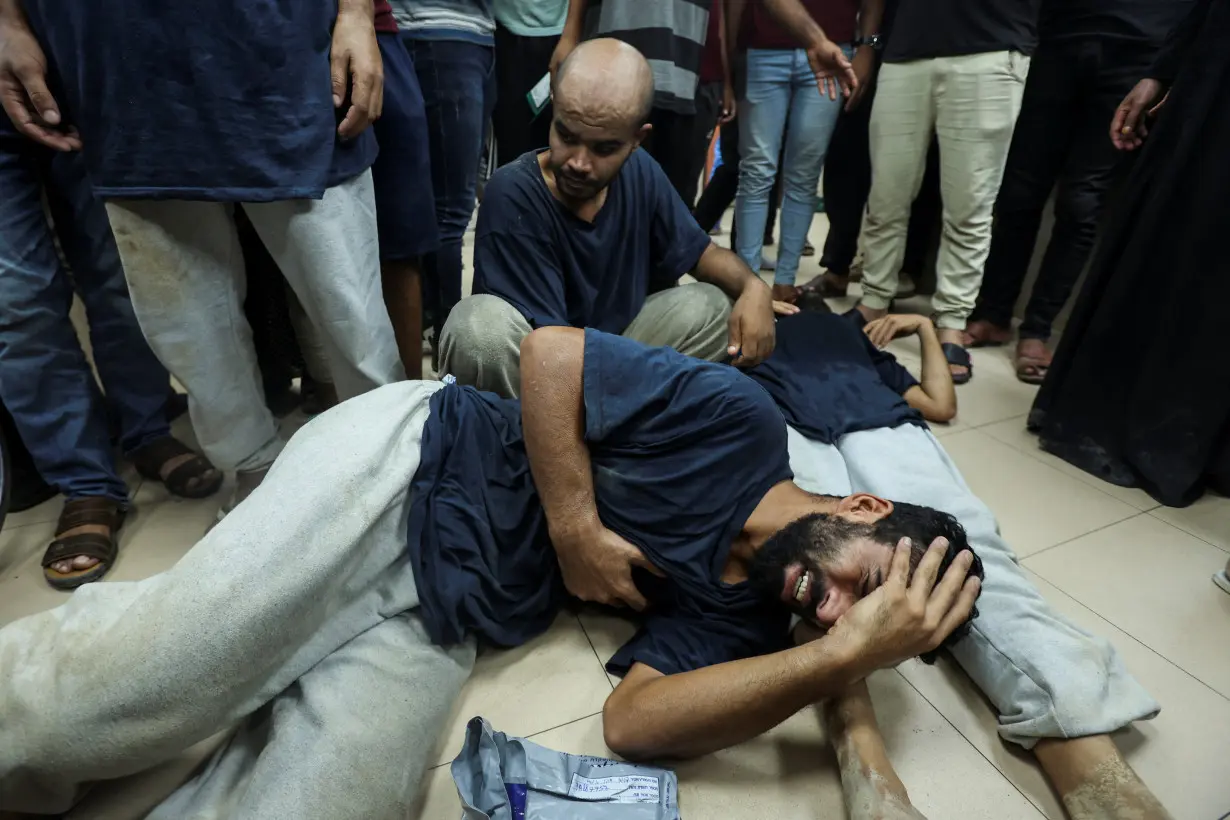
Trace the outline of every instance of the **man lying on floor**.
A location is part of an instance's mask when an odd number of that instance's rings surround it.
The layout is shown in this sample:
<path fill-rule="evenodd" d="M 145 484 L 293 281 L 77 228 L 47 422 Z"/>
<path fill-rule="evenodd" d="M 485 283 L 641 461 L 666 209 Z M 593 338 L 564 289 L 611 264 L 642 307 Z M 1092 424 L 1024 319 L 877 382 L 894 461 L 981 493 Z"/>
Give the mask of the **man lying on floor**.
<path fill-rule="evenodd" d="M 1114 648 L 1053 612 L 1018 565 L 988 508 L 973 494 L 922 419 L 948 421 L 956 410 L 952 382 L 936 332 L 924 316 L 890 316 L 869 324 L 864 335 L 848 319 L 828 314 L 805 313 L 779 319 L 775 354 L 748 374 L 772 394 L 788 421 L 790 464 L 799 488 L 836 497 L 892 498 L 898 509 L 914 504 L 942 510 L 958 519 L 985 568 L 978 616 L 968 634 L 950 646 L 952 655 L 999 711 L 1001 736 L 1034 752 L 1073 818 L 1161 818 L 1169 816 L 1122 759 L 1107 733 L 1158 713 L 1159 706 L 1126 671 Z M 682 609 L 651 611 L 641 632 L 613 658 L 608 668 L 625 676 L 603 709 L 610 748 L 630 758 L 704 754 L 754 737 L 818 698 L 805 669 L 783 663 L 783 655 L 732 662 L 734 626 Z M 757 556 L 758 566 L 776 569 L 752 580 L 770 597 L 782 597 L 812 624 L 838 635 L 863 598 L 878 587 L 887 547 L 854 537 L 833 548 L 806 517 L 775 535 Z M 915 817 L 904 788 L 889 766 L 863 684 L 830 702 L 826 715 L 837 749 L 847 801 L 857 794 L 862 808 L 849 805 L 851 817 Z M 878 346 L 898 335 L 917 333 L 922 345 L 922 385 Z"/>
<path fill-rule="evenodd" d="M 94 584 L 79 590 L 63 605 L 0 628 L 0 809 L 52 813 L 67 810 L 89 783 L 143 771 L 228 728 L 236 729 L 220 750 L 148 816 L 155 818 L 404 818 L 452 701 L 472 668 L 477 638 L 503 647 L 523 643 L 549 627 L 569 590 L 587 600 L 651 601 L 653 613 L 675 613 L 680 647 L 691 635 L 715 644 L 703 658 L 733 662 L 677 677 L 686 684 L 700 679 L 697 697 L 714 698 L 705 673 L 721 676 L 721 701 L 755 712 L 736 731 L 770 726 L 804 705 L 833 696 L 874 670 L 933 649 L 969 619 L 979 588 L 977 565 L 950 516 L 861 493 L 840 498 L 812 496 L 791 482 L 785 420 L 767 393 L 737 370 L 592 330 L 549 328 L 532 332 L 521 348 L 522 405 L 464 387 L 410 381 L 380 388 L 323 414 L 294 437 L 260 488 L 167 572 L 138 582 Z M 866 595 L 824 639 L 791 648 L 781 586 L 760 598 L 747 579 L 784 577 L 767 545 L 783 531 L 796 544 L 801 518 L 817 552 L 863 556 Z M 791 682 L 769 701 L 739 683 L 759 679 Z M 706 729 L 704 719 L 677 726 L 681 735 Z M 713 736 L 725 743 L 740 739 L 727 727 Z M 655 708 L 652 697 L 635 699 L 637 709 Z"/>

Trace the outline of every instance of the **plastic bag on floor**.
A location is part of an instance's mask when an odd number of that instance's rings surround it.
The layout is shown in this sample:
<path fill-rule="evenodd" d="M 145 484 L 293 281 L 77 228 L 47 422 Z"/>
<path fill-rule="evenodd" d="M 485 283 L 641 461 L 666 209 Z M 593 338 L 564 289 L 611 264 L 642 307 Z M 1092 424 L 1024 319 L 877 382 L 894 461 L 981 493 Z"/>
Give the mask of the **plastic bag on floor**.
<path fill-rule="evenodd" d="M 677 776 L 669 770 L 630 764 L 602 758 L 565 754 L 494 730 L 484 718 L 477 717 L 468 722 L 464 747 L 450 767 L 462 805 L 462 820 L 679 820 Z"/>

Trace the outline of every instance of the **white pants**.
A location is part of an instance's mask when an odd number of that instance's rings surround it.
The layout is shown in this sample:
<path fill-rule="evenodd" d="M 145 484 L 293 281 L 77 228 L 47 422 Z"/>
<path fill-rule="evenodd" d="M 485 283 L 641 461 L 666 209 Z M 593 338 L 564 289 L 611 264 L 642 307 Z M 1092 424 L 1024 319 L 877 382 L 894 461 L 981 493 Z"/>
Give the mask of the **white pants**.
<path fill-rule="evenodd" d="M 939 328 L 963 329 L 976 301 L 990 245 L 993 208 L 1003 174 L 1028 72 L 1029 58 L 1017 52 L 1003 51 L 899 63 L 886 63 L 880 68 L 870 126 L 872 182 L 862 237 L 864 245 L 863 302 L 870 308 L 885 309 L 894 297 L 902 261 L 911 206 L 920 189 L 933 132 L 938 139 L 940 151 L 940 183 L 943 202 L 943 226 L 937 266 L 937 289 L 933 302 Z"/>
<path fill-rule="evenodd" d="M 951 648 L 952 655 L 998 710 L 1001 737 L 1030 749 L 1040 738 L 1067 738 L 1112 732 L 1137 720 L 1154 718 L 1161 708 L 1128 672 L 1110 643 L 1085 631 L 1051 609 L 1031 582 L 1002 538 L 992 512 L 969 490 L 959 471 L 930 432 L 913 424 L 847 434 L 834 446 L 812 442 L 793 429 L 789 430 L 790 459 L 796 483 L 808 491 L 840 496 L 864 491 L 889 499 L 932 507 L 953 514 L 965 527 L 970 544 L 982 560 L 986 574 L 978 604 L 979 614 L 969 635 Z"/>
<path fill-rule="evenodd" d="M 110 200 L 106 205 L 138 321 L 156 355 L 188 392 L 191 417 L 198 441 L 211 461 L 222 469 L 257 470 L 270 465 L 283 446 L 275 420 L 266 407 L 249 327 L 243 312 L 246 284 L 244 263 L 230 203 L 193 201 Z M 382 295 L 371 172 L 366 172 L 326 191 L 322 199 L 243 204 L 245 212 L 321 336 L 341 399 L 405 378 Z"/>
<path fill-rule="evenodd" d="M 447 649 L 432 645 L 417 613 L 418 595 L 406 548 L 409 483 L 419 464 L 422 430 L 437 383 L 401 382 L 351 400 L 311 421 L 293 438 L 261 486 L 168 571 L 138 582 L 101 582 L 78 589 L 65 604 L 0 628 L 0 811 L 63 812 L 74 803 L 87 783 L 119 778 L 149 769 L 239 722 L 237 733 L 190 780 L 149 815 L 160 820 L 270 818 L 379 820 L 406 817 L 435 741 L 474 662 L 474 642 Z"/>

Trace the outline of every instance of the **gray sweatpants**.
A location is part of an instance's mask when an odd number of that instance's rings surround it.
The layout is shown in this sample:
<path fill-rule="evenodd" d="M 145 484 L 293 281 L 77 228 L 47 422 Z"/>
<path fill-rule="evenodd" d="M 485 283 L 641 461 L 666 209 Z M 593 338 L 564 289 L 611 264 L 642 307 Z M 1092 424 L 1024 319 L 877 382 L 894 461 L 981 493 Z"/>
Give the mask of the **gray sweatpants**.
<path fill-rule="evenodd" d="M 440 373 L 454 375 L 459 382 L 512 399 L 520 395 L 519 358 L 521 341 L 532 331 L 531 325 L 515 307 L 496 296 L 481 294 L 463 299 L 451 312 L 441 333 L 440 346 Z M 668 346 L 685 355 L 710 361 L 720 360 L 726 355 L 729 337 L 728 321 L 731 309 L 730 299 L 718 287 L 705 283 L 693 283 L 668 289 L 649 296 L 641 310 L 622 334 L 651 346 Z"/>
<path fill-rule="evenodd" d="M 1107 733 L 1158 714 L 1160 706 L 1127 671 L 1116 651 L 1107 641 L 1092 635 L 1052 610 L 1026 575 L 1000 534 L 992 512 L 972 493 L 955 466 L 931 432 L 911 424 L 894 428 L 863 431 L 842 436 L 835 446 L 814 442 L 790 428 L 789 452 L 796 483 L 808 491 L 843 496 L 853 492 L 867 492 L 888 499 L 933 507 L 953 514 L 965 527 L 970 543 L 984 562 L 985 578 L 978 605 L 980 613 L 970 634 L 951 648 L 953 656 L 998 710 L 1001 737 L 1030 749 L 1041 738 L 1068 738 Z"/>
<path fill-rule="evenodd" d="M 230 203 L 194 201 L 110 200 L 107 207 L 138 321 L 157 357 L 188 391 L 191 419 L 200 445 L 213 463 L 222 469 L 259 470 L 271 464 L 283 446 L 275 420 L 266 407 L 250 331 L 243 310 L 246 288 L 244 261 Z M 244 204 L 245 212 L 318 331 L 341 399 L 405 378 L 382 294 L 372 177 L 369 171 L 326 191 L 322 199 Z"/>
<path fill-rule="evenodd" d="M 418 596 L 405 545 L 409 482 L 419 463 L 421 434 L 436 383 L 401 382 L 352 399 L 312 421 L 293 438 L 260 488 L 168 571 L 138 582 L 98 583 L 81 588 L 63 605 L 0 628 L 0 810 L 61 812 L 76 801 L 84 784 L 139 773 L 238 723 L 235 735 L 189 781 L 151 814 L 154 818 L 359 819 L 405 817 L 440 729 L 475 660 L 473 642 L 446 650 L 430 643 L 417 612 Z"/>

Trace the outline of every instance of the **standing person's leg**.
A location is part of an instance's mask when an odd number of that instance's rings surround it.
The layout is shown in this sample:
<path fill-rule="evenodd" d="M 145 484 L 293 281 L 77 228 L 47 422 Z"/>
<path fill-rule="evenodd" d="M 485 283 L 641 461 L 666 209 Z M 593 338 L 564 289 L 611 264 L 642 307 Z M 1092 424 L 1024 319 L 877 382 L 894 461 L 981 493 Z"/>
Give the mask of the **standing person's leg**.
<path fill-rule="evenodd" d="M 403 40 L 413 60 L 425 102 L 432 161 L 432 179 L 441 244 L 440 250 L 425 259 L 424 294 L 425 307 L 433 314 L 437 341 L 451 309 L 460 301 L 462 290 L 462 249 L 463 237 L 475 208 L 479 157 L 481 153 L 487 112 L 486 91 L 494 65 L 494 48 L 469 42 L 413 39 L 403 36 Z"/>
<path fill-rule="evenodd" d="M 973 377 L 968 355 L 962 346 L 967 320 L 974 307 L 990 247 L 992 216 L 1029 70 L 1029 58 L 1017 52 L 1003 51 L 941 59 L 944 78 L 937 96 L 936 132 L 940 147 L 940 176 L 944 218 L 937 267 L 937 290 L 933 300 L 939 337 L 946 351 L 955 383 L 963 383 Z"/>
<path fill-rule="evenodd" d="M 865 319 L 874 319 L 885 314 L 896 293 L 898 276 L 905 253 L 905 242 L 911 207 L 921 187 L 935 120 L 935 59 L 900 64 L 888 63 L 880 68 L 869 128 L 872 169 L 872 179 L 864 231 L 863 298 L 858 308 Z"/>
<path fill-rule="evenodd" d="M 440 339 L 440 375 L 452 375 L 462 384 L 493 392 L 505 398 L 517 398 L 520 390 L 519 367 L 520 343 L 533 329 L 518 309 L 496 296 L 488 294 L 477 294 L 462 300 L 454 309 L 443 329 Z"/>
<path fill-rule="evenodd" d="M 1078 61 L 1071 58 L 1066 47 L 1042 47 L 1034 54 L 995 206 L 991 242 L 981 287 L 966 331 L 970 346 L 1005 343 L 1010 335 L 1012 315 L 1032 257 L 1044 207 L 1072 145 L 1074 118 L 1079 117 L 1087 100 L 1078 90 L 1083 78 L 1077 73 Z"/>
<path fill-rule="evenodd" d="M 721 113 L 723 88 L 722 82 L 705 84 L 698 87 L 696 97 L 696 114 L 689 119 L 691 126 L 684 155 L 681 159 L 682 175 L 682 188 L 679 193 L 690 210 L 695 206 L 701 177 L 708 157 L 709 147 Z"/>
<path fill-rule="evenodd" d="M 422 379 L 422 291 L 421 258 L 440 249 L 433 190 L 424 183 L 431 175 L 431 157 L 424 101 L 412 61 L 398 34 L 382 33 L 377 35 L 384 66 L 384 107 L 382 115 L 373 125 L 381 149 L 372 169 L 380 250 L 382 293 L 407 379 Z"/>
<path fill-rule="evenodd" d="M 794 285 L 800 260 L 815 213 L 819 181 L 830 139 L 842 107 L 842 99 L 832 100 L 820 93 L 805 52 L 798 49 L 792 52 L 791 96 L 782 170 L 784 191 L 781 212 L 781 229 L 775 276 L 775 289 L 782 289 L 777 298 L 795 296 Z"/>
<path fill-rule="evenodd" d="M 405 553 L 406 487 L 418 466 L 422 432 L 437 385 L 406 381 L 356 398 L 323 415 L 297 435 L 261 486 L 168 571 L 139 582 L 94 584 L 77 591 L 64 605 L 11 623 L 0 630 L 0 663 L 21 672 L 0 677 L 0 810 L 52 813 L 66 810 L 86 782 L 122 777 L 143 770 L 224 729 L 271 701 L 340 647 L 379 624 L 418 606 L 414 575 Z"/>
<path fill-rule="evenodd" d="M 848 276 L 856 254 L 871 183 L 871 166 L 869 136 L 870 117 L 874 98 L 874 88 L 853 111 L 843 111 L 838 117 L 826 156 L 823 177 L 823 192 L 829 228 L 819 264 L 831 277 L 831 291 L 842 295 L 848 285 Z"/>
<path fill-rule="evenodd" d="M 709 361 L 719 361 L 727 358 L 730 335 L 729 324 L 731 301 L 718 287 L 706 283 L 693 283 L 667 289 L 649 296 L 638 314 L 624 331 L 623 335 L 651 346 L 668 346 L 685 355 Z"/>
<path fill-rule="evenodd" d="M 548 145 L 550 124 L 552 120 L 552 106 L 549 100 L 536 116 L 532 109 L 526 95 L 547 75 L 550 58 L 559 40 L 558 36 L 531 37 L 518 35 L 497 24 L 495 35 L 497 96 L 493 112 L 494 133 L 497 145 L 498 165 L 505 165 L 528 151 L 544 148 Z"/>
<path fill-rule="evenodd" d="M 366 171 L 355 178 L 326 190 L 321 200 L 300 200 L 244 204 L 246 213 L 324 341 L 339 397 L 343 400 L 404 377 L 381 287 L 374 195 L 371 171 Z"/>
<path fill-rule="evenodd" d="M 719 225 L 722 216 L 734 201 L 738 185 L 740 161 L 739 154 L 739 122 L 737 118 L 720 127 L 719 147 L 722 161 L 702 193 L 694 211 L 698 223 L 705 231 L 711 231 Z M 734 247 L 734 226 L 732 221 L 731 246 Z"/>
<path fill-rule="evenodd" d="M 737 253 L 753 271 L 760 271 L 763 240 L 768 221 L 769 203 L 777 172 L 791 94 L 790 82 L 794 52 L 783 50 L 749 49 L 747 56 L 747 87 L 745 97 L 740 103 L 740 143 L 741 157 L 738 188 L 735 204 L 735 217 L 739 224 Z"/>

